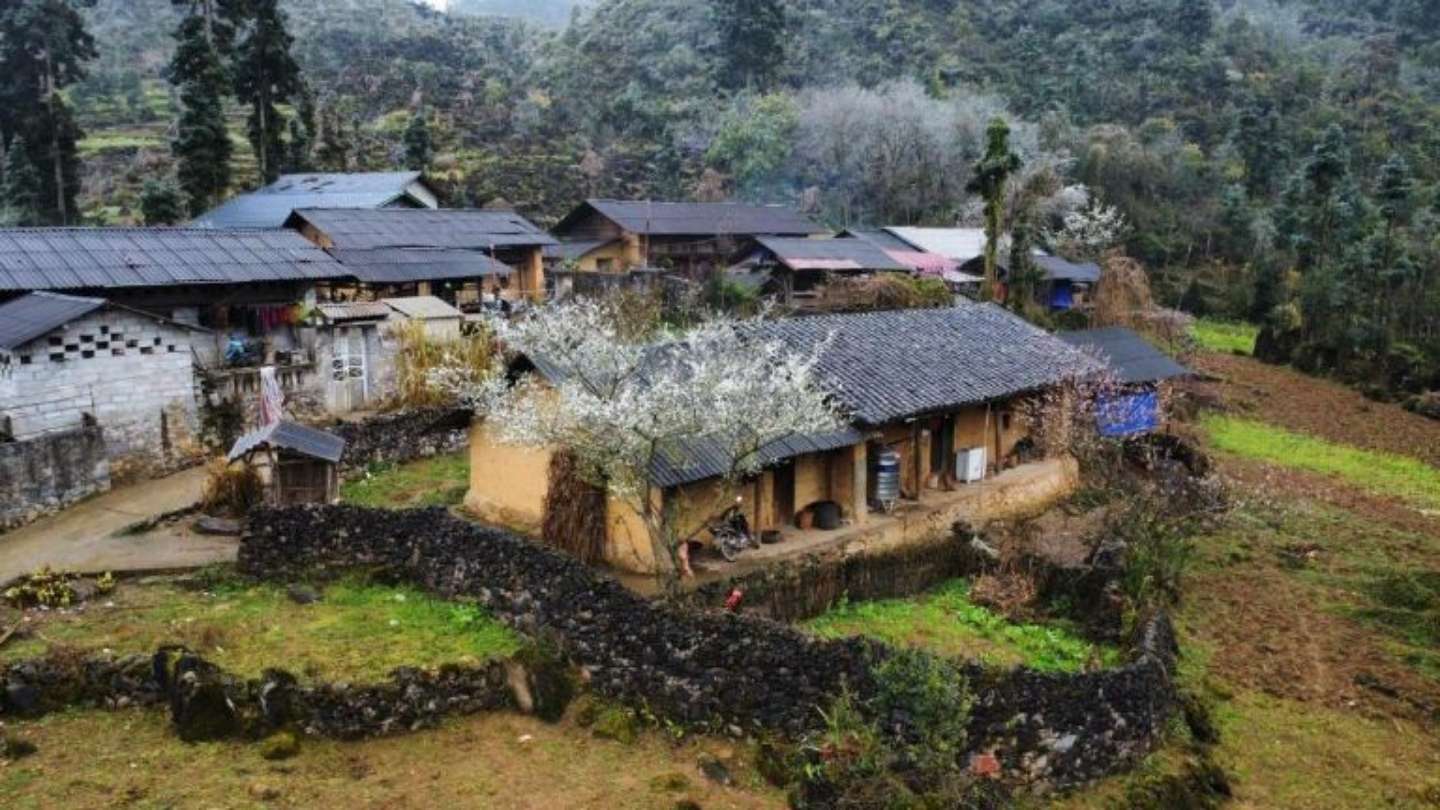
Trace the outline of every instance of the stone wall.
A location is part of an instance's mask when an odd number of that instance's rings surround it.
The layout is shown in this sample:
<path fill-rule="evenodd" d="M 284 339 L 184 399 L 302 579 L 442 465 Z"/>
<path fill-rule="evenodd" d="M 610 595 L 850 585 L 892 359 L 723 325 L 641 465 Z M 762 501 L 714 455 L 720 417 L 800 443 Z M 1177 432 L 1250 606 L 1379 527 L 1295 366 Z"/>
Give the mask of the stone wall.
<path fill-rule="evenodd" d="M 256 738 L 280 729 L 294 728 L 308 734 L 341 739 L 357 739 L 431 727 L 445 717 L 533 705 L 535 691 L 522 664 L 511 661 L 496 661 L 474 666 L 445 666 L 431 672 L 400 667 L 382 682 L 363 685 L 319 683 L 303 684 L 287 672 L 273 668 L 254 680 L 236 677 L 182 648 L 169 647 L 150 655 L 97 654 L 89 657 L 61 654 L 0 666 L 0 716 L 35 717 L 72 707 L 117 708 L 168 705 L 178 734 L 187 741 L 241 737 Z"/>
<path fill-rule="evenodd" d="M 963 575 L 969 569 L 964 551 L 969 541 L 951 533 L 927 542 L 910 543 L 874 552 L 813 554 L 778 565 L 771 565 L 745 574 L 707 583 L 677 598 L 681 603 L 704 609 L 722 608 L 733 588 L 743 593 L 742 610 L 784 622 L 800 621 L 820 615 L 842 600 L 863 601 L 913 595 Z"/>
<path fill-rule="evenodd" d="M 253 512 L 240 551 L 240 567 L 249 574 L 286 580 L 335 573 L 356 566 L 384 568 L 446 597 L 473 597 L 522 633 L 554 639 L 599 693 L 638 705 L 679 724 L 750 732 L 768 729 L 794 736 L 817 727 L 818 711 L 847 688 L 863 701 L 876 692 L 871 668 L 892 653 L 886 646 L 865 639 L 820 640 L 773 621 L 652 604 L 573 560 L 509 534 L 464 523 L 440 509 L 386 512 L 334 505 Z M 1040 788 L 1064 787 L 1117 771 L 1149 751 L 1161 737 L 1174 704 L 1172 673 L 1176 652 L 1168 621 L 1160 616 L 1147 624 L 1130 664 L 1116 669 L 1079 675 L 1050 675 L 1021 670 L 993 672 L 974 665 L 967 668 L 977 696 L 967 740 L 970 752 L 995 754 L 1008 778 Z"/>
<path fill-rule="evenodd" d="M 60 510 L 91 495 L 110 489 L 110 470 L 104 433 L 100 427 L 91 426 L 53 433 L 26 440 L 0 443 L 0 531 L 7 530 Z"/>
<path fill-rule="evenodd" d="M 375 416 L 360 422 L 341 422 L 325 429 L 345 439 L 347 443 L 341 470 L 348 473 L 362 470 L 374 463 L 401 463 L 462 450 L 467 446 L 471 415 L 469 411 L 444 408 L 425 408 Z"/>
<path fill-rule="evenodd" d="M 0 413 L 9 418 L 15 438 L 24 439 L 83 426 L 87 414 L 103 428 L 114 477 L 122 478 L 173 467 L 200 452 L 194 437 L 197 426 L 191 331 L 129 310 L 102 309 L 26 344 L 15 351 Z"/>

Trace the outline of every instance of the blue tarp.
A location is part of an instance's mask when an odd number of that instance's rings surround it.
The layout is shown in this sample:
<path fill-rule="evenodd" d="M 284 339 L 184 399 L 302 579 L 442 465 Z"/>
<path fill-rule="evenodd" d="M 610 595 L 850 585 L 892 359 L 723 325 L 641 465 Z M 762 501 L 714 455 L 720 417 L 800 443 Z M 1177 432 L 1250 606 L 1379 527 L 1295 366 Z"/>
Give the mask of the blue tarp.
<path fill-rule="evenodd" d="M 1097 401 L 1096 421 L 1099 434 L 1108 437 L 1123 437 L 1152 432 L 1160 427 L 1159 399 L 1155 391 L 1119 395 L 1101 396 Z"/>
<path fill-rule="evenodd" d="M 1070 310 L 1073 306 L 1073 285 L 1067 281 L 1054 281 L 1051 286 L 1050 308 L 1054 311 L 1063 311 Z"/>

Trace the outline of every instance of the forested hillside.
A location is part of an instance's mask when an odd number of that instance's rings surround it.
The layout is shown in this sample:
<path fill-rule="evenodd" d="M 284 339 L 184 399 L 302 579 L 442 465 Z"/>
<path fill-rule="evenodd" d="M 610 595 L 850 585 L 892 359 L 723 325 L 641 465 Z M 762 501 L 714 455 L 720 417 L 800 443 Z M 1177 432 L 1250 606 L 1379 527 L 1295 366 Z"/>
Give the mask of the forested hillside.
<path fill-rule="evenodd" d="M 1081 226 L 1114 206 L 1123 216 L 1122 247 L 1147 267 L 1162 294 L 1195 310 L 1274 325 L 1267 349 L 1314 366 L 1374 375 L 1388 388 L 1434 387 L 1440 314 L 1440 245 L 1431 237 L 1440 221 L 1440 7 L 1426 0 L 1220 0 L 790 0 L 596 0 L 566 25 L 572 3 L 527 4 L 533 19 L 439 12 L 401 0 L 281 0 L 304 81 L 312 92 L 326 146 L 312 162 L 315 168 L 382 169 L 406 162 L 405 133 L 417 111 L 428 128 L 427 166 L 458 206 L 505 199 L 542 221 L 551 221 L 581 196 L 743 197 L 800 204 L 833 225 L 978 222 L 980 203 L 967 191 L 990 118 L 1006 117 L 1023 166 L 1009 184 L 1006 225 L 1029 240 L 1060 248 L 1067 214 Z M 164 75 L 180 14 L 168 0 L 103 0 L 85 13 L 99 50 L 88 78 L 68 91 L 86 135 L 83 210 L 95 221 L 135 220 L 141 180 L 168 173 L 175 101 Z M 232 114 L 234 191 L 256 182 L 239 105 Z M 454 0 L 456 11 L 514 10 L 504 0 Z"/>

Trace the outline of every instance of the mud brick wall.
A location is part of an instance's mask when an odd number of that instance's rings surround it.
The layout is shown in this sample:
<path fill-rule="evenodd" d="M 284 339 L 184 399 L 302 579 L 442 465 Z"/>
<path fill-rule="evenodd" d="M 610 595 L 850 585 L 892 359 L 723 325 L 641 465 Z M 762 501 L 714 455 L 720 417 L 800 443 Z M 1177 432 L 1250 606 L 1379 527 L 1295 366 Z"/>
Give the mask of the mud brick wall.
<path fill-rule="evenodd" d="M 289 581 L 339 573 L 353 567 L 385 568 L 442 596 L 475 598 L 520 632 L 552 639 L 587 675 L 592 688 L 613 698 L 645 705 L 658 715 L 682 723 L 712 728 L 769 729 L 795 736 L 815 727 L 825 706 L 846 687 L 863 700 L 876 692 L 871 667 L 892 653 L 886 646 L 864 639 L 820 640 L 773 621 L 649 602 L 569 558 L 518 537 L 459 521 L 440 509 L 389 511 L 330 505 L 253 512 L 240 550 L 240 566 L 247 574 Z M 1172 674 L 1177 652 L 1168 620 L 1161 616 L 1149 622 L 1129 664 L 1114 669 L 1077 675 L 1051 675 L 1022 670 L 993 672 L 973 664 L 966 669 L 976 694 L 968 741 L 971 752 L 995 753 L 1008 776 L 1041 789 L 1065 787 L 1118 771 L 1148 752 L 1162 736 L 1175 702 Z"/>
<path fill-rule="evenodd" d="M 62 509 L 91 495 L 110 489 L 110 469 L 103 429 L 94 426 L 54 433 L 22 441 L 0 443 L 0 531 L 13 528 Z"/>

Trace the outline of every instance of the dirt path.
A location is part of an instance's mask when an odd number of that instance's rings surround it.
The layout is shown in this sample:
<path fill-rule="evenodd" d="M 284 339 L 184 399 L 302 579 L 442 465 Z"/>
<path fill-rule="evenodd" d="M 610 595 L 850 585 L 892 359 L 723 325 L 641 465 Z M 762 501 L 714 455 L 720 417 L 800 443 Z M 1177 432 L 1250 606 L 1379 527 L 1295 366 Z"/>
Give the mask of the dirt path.
<path fill-rule="evenodd" d="M 125 529 L 143 520 L 191 506 L 199 499 L 205 476 L 204 468 L 193 468 L 171 476 L 117 489 L 0 536 L 0 585 L 44 565 L 82 573 L 183 568 L 233 560 L 237 549 L 234 539 L 200 536 L 179 527 L 134 535 L 119 534 Z"/>
<path fill-rule="evenodd" d="M 1288 368 L 1265 364 L 1252 358 L 1204 352 L 1187 361 L 1197 369 L 1221 378 L 1221 382 L 1202 385 L 1219 397 L 1226 407 L 1240 414 L 1335 442 L 1414 457 L 1440 468 L 1440 421 L 1428 419 L 1388 404 L 1372 402 L 1354 390 L 1334 382 L 1313 377 Z"/>

